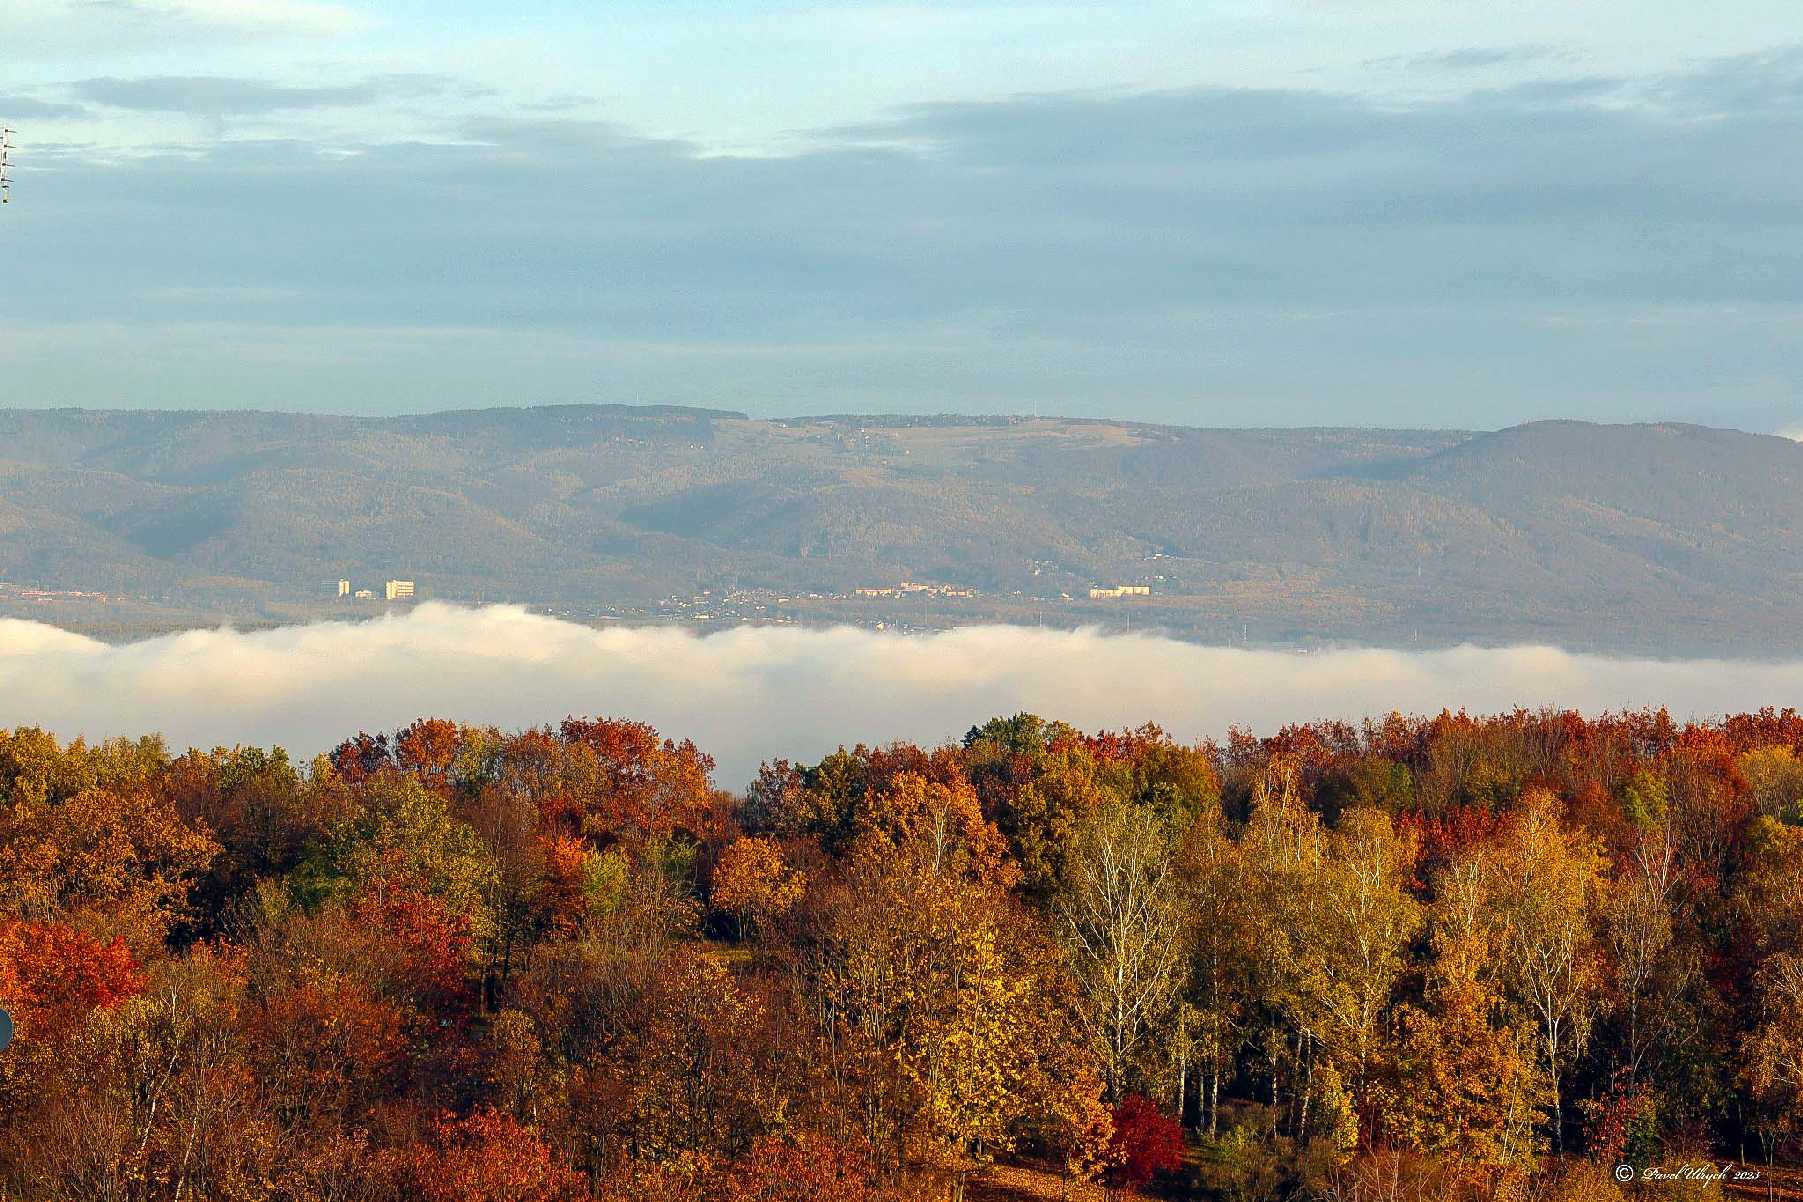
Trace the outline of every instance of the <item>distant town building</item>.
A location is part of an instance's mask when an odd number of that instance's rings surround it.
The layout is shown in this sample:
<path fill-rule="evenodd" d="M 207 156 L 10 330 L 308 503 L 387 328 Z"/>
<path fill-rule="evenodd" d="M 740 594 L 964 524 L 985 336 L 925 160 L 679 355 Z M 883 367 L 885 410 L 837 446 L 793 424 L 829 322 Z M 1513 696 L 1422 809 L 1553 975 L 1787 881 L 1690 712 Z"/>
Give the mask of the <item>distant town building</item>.
<path fill-rule="evenodd" d="M 337 596 L 341 598 L 350 596 L 351 592 L 351 582 L 347 579 L 339 579 L 337 586 Z"/>
<path fill-rule="evenodd" d="M 1089 598 L 1094 599 L 1117 598 L 1124 596 L 1150 596 L 1150 586 L 1143 584 L 1124 584 L 1107 587 L 1092 587 L 1089 591 Z"/>
<path fill-rule="evenodd" d="M 390 601 L 413 598 L 415 594 L 415 586 L 412 580 L 388 580 L 385 585 L 385 591 L 386 599 Z"/>
<path fill-rule="evenodd" d="M 354 599 L 359 600 L 373 600 L 375 595 L 372 589 L 359 589 L 354 594 Z"/>

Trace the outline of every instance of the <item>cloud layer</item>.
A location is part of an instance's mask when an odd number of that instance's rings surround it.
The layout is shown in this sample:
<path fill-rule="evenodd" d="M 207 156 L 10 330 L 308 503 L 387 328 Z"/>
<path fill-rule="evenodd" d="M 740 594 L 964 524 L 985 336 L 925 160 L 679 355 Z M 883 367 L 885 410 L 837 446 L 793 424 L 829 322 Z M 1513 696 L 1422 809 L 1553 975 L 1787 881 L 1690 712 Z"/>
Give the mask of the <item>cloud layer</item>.
<path fill-rule="evenodd" d="M 719 759 L 721 784 L 739 788 L 765 757 L 816 758 L 842 743 L 951 740 L 987 717 L 1029 710 L 1094 729 L 1157 721 L 1183 739 L 1221 736 L 1235 722 L 1267 733 L 1284 722 L 1464 708 L 1478 713 L 1553 703 L 1590 712 L 1663 704 L 1681 718 L 1803 702 L 1803 663 L 1614 660 L 1539 647 L 1406 652 L 1354 649 L 1307 655 L 1203 646 L 1149 636 L 982 626 L 914 637 L 850 629 L 747 628 L 702 637 L 674 628 L 595 629 L 506 607 L 473 609 L 426 603 L 405 616 L 254 632 L 196 631 L 114 647 L 40 623 L 0 619 L 0 727 L 34 723 L 68 737 L 163 732 L 174 746 L 277 742 L 306 757 L 361 729 L 391 729 L 426 714 L 513 728 L 557 720 L 570 712 L 646 719 L 671 736 L 691 738 Z"/>
<path fill-rule="evenodd" d="M 348 107 L 373 103 L 382 99 L 428 97 L 453 90 L 452 82 L 429 75 L 397 75 L 341 86 L 282 86 L 255 80 L 210 76 L 98 77 L 69 84 L 70 94 L 86 101 L 115 108 L 145 112 L 178 113 L 211 118 L 275 113 L 287 110 Z"/>
<path fill-rule="evenodd" d="M 575 113 L 523 113 L 436 76 L 373 76 L 334 85 L 188 76 L 94 77 L 41 99 L 219 121 L 425 100 L 440 123 L 422 140 L 235 139 L 116 158 L 82 147 L 22 146 L 9 222 L 16 224 L 0 327 L 43 332 L 43 350 L 8 355 L 12 395 L 33 404 L 387 408 L 601 399 L 702 402 L 766 413 L 941 409 L 1125 414 L 1200 424 L 1418 424 L 1491 428 L 1534 417 L 1673 418 L 1773 430 L 1803 412 L 1803 242 L 1795 220 L 1797 119 L 1803 116 L 1803 50 L 1788 49 L 1641 79 L 1595 76 L 1411 100 L 1298 88 L 1077 92 L 928 105 L 797 137 L 781 155 L 729 155 Z M 248 288 L 276 298 L 247 312 L 229 298 Z"/>

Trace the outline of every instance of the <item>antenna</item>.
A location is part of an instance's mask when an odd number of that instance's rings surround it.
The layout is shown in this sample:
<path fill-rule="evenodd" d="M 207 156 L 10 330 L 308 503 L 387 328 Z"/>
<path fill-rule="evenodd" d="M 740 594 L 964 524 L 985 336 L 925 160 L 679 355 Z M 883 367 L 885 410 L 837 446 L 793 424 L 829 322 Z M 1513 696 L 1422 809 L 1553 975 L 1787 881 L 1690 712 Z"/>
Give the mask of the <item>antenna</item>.
<path fill-rule="evenodd" d="M 15 132 L 9 127 L 0 127 L 0 204 L 10 203 L 10 153 L 12 149 L 11 135 Z"/>

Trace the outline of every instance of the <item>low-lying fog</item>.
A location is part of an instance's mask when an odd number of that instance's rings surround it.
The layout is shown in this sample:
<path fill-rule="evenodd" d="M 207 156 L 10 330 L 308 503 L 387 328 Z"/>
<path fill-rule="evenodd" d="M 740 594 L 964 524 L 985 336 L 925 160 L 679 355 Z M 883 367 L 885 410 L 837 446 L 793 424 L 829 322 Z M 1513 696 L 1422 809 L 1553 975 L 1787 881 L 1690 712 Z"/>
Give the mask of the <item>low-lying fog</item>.
<path fill-rule="evenodd" d="M 512 728 L 555 721 L 572 712 L 649 720 L 667 735 L 691 738 L 718 759 L 720 784 L 739 788 L 766 757 L 814 760 L 842 743 L 949 740 L 989 717 L 1028 710 L 1093 729 L 1156 721 L 1183 740 L 1222 736 L 1235 722 L 1267 734 L 1284 722 L 1464 708 L 1476 713 L 1553 704 L 1590 711 L 1664 705 L 1678 718 L 1803 703 L 1803 662 L 1627 660 L 1532 647 L 1409 652 L 1358 648 L 1306 654 L 1204 646 L 1157 637 L 1003 627 L 966 628 L 928 635 L 894 635 L 858 629 L 745 628 L 701 637 L 676 628 L 592 628 L 507 607 L 465 608 L 427 603 L 403 616 L 252 632 L 202 630 L 115 646 L 35 622 L 0 619 L 0 726 L 38 725 L 67 737 L 163 732 L 173 747 L 280 743 L 303 760 L 359 730 L 389 730 L 425 715 Z"/>

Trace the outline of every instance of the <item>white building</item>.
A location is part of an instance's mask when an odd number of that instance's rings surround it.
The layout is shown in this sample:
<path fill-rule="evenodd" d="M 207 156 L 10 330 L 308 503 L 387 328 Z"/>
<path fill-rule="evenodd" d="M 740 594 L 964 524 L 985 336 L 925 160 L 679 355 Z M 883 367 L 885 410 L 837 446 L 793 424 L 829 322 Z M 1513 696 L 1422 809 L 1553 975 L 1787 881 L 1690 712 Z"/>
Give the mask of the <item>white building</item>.
<path fill-rule="evenodd" d="M 392 601 L 400 599 L 412 599 L 415 594 L 415 586 L 412 580 L 388 580 L 385 585 L 385 595 L 387 600 Z"/>
<path fill-rule="evenodd" d="M 347 579 L 340 579 L 337 584 L 337 596 L 341 598 L 347 597 L 351 595 L 351 582 Z"/>

